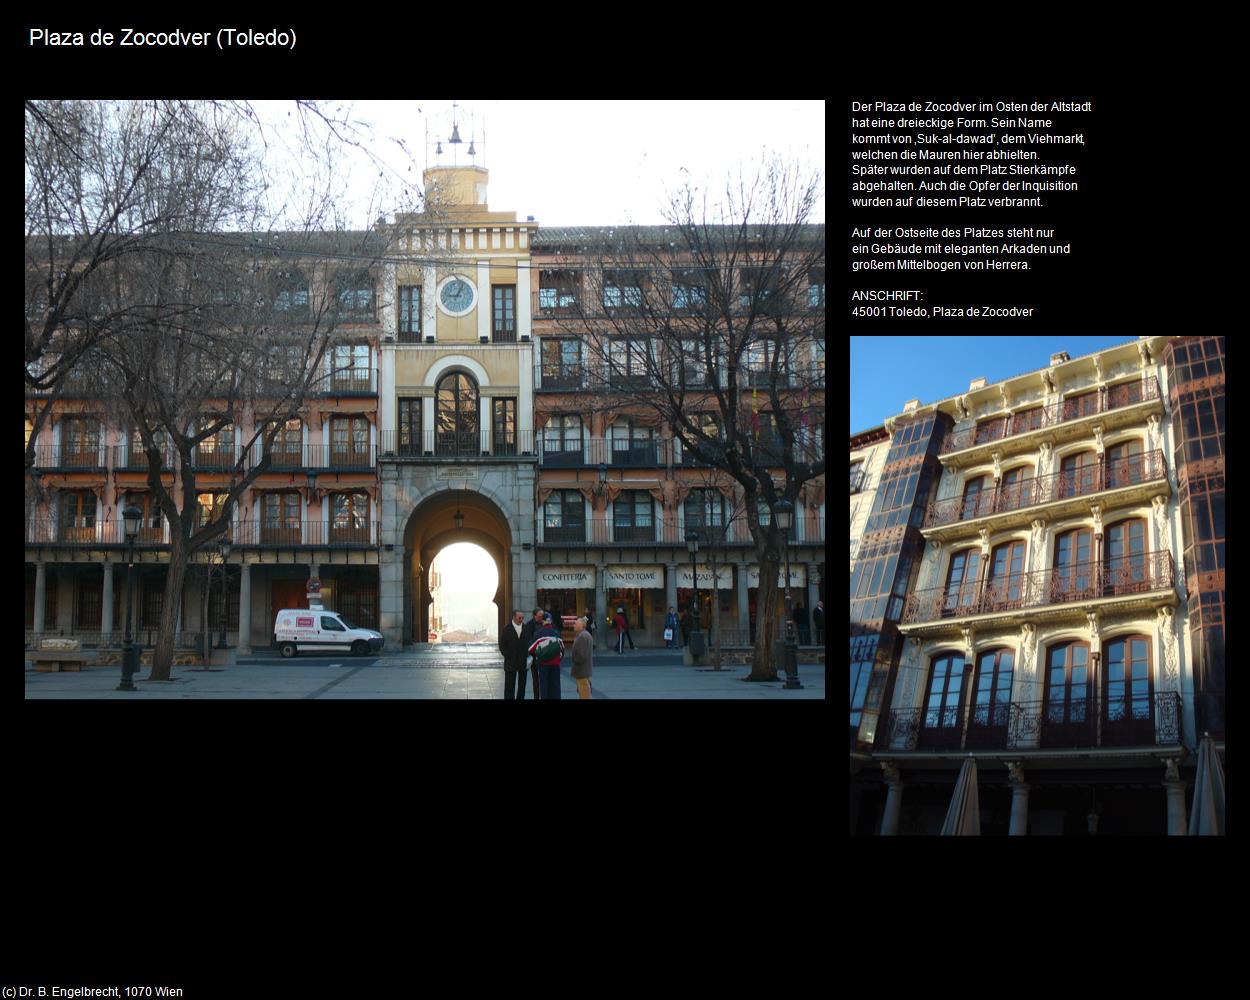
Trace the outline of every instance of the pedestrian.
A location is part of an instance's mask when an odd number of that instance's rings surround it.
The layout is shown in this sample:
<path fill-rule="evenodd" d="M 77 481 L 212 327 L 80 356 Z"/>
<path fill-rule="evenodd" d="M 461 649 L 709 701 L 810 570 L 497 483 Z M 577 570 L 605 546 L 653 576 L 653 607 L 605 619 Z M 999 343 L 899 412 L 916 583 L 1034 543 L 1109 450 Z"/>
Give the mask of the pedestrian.
<path fill-rule="evenodd" d="M 540 699 L 540 680 L 537 666 L 528 655 L 528 651 L 543 623 L 543 612 L 541 608 L 535 608 L 531 619 L 525 623 L 521 637 L 521 643 L 527 654 L 527 660 L 533 683 L 532 692 L 534 701 Z"/>
<path fill-rule="evenodd" d="M 817 645 L 825 645 L 825 614 L 823 606 L 823 600 L 819 600 L 817 604 L 816 608 L 812 610 L 812 622 L 815 629 L 815 641 Z"/>
<path fill-rule="evenodd" d="M 589 618 L 580 616 L 574 623 L 575 637 L 572 650 L 572 675 L 577 684 L 579 699 L 591 699 L 591 679 L 593 667 L 593 641 L 589 628 Z"/>
<path fill-rule="evenodd" d="M 618 607 L 614 620 L 614 625 L 617 635 L 617 650 L 619 656 L 624 653 L 624 644 L 628 626 L 623 607 Z"/>
<path fill-rule="evenodd" d="M 806 645 L 810 644 L 808 611 L 800 601 L 793 609 L 792 615 L 798 632 L 798 638 L 799 644 Z"/>
<path fill-rule="evenodd" d="M 550 612 L 544 614 L 544 625 L 536 632 L 534 641 L 529 648 L 529 652 L 540 672 L 541 682 L 541 700 L 560 700 L 560 666 L 564 651 L 564 644 L 553 624 Z"/>
<path fill-rule="evenodd" d="M 504 700 L 524 700 L 527 676 L 526 660 L 528 647 L 521 642 L 525 626 L 523 612 L 514 610 L 513 620 L 505 625 L 500 640 L 500 648 L 504 656 L 505 686 Z"/>
<path fill-rule="evenodd" d="M 688 604 L 681 614 L 680 619 L 680 626 L 682 638 L 682 644 L 684 648 L 689 645 L 689 638 L 691 627 L 691 620 L 689 604 Z"/>
<path fill-rule="evenodd" d="M 587 621 L 586 630 L 591 634 L 592 644 L 596 633 L 597 625 L 595 619 L 595 613 L 593 604 L 588 606 L 584 616 Z"/>
<path fill-rule="evenodd" d="M 664 634 L 667 648 L 674 648 L 679 627 L 679 621 L 674 606 L 669 606 L 668 613 L 665 622 L 665 630 Z"/>
<path fill-rule="evenodd" d="M 624 611 L 624 607 L 618 609 L 624 620 L 625 637 L 629 643 L 631 651 L 635 650 L 635 646 L 632 639 L 628 618 Z"/>

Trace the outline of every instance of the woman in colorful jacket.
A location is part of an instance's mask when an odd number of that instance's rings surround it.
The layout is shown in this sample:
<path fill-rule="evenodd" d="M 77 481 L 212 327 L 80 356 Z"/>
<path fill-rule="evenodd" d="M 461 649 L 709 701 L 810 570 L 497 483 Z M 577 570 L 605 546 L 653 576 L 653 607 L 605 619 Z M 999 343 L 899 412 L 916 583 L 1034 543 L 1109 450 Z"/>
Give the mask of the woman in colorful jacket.
<path fill-rule="evenodd" d="M 560 700 L 560 666 L 564 651 L 564 646 L 559 634 L 554 627 L 551 612 L 546 612 L 544 619 L 544 626 L 535 633 L 534 640 L 527 651 L 534 657 L 539 669 L 541 700 Z M 546 655 L 539 655 L 537 651 L 546 645 L 547 649 Z"/>

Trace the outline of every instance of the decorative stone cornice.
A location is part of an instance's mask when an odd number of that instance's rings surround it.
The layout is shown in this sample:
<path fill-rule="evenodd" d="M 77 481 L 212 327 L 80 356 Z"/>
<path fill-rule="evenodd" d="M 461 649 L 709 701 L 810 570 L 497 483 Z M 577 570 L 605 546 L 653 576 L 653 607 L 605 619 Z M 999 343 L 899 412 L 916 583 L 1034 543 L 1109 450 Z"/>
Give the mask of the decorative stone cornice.
<path fill-rule="evenodd" d="M 881 765 L 886 782 L 890 784 L 900 784 L 902 780 L 901 771 L 898 764 L 890 761 L 882 761 Z"/>
<path fill-rule="evenodd" d="M 1144 370 L 1153 363 L 1153 359 L 1150 350 L 1149 342 L 1146 338 L 1139 339 L 1137 346 L 1141 362 L 1141 366 Z"/>
<path fill-rule="evenodd" d="M 1176 783 L 1180 782 L 1179 765 L 1179 758 L 1163 758 L 1162 761 L 1165 767 L 1165 781 L 1171 783 Z"/>
<path fill-rule="evenodd" d="M 1090 508 L 1093 521 L 1093 528 L 1095 535 L 1101 537 L 1103 533 L 1102 512 L 1103 507 L 1099 504 L 1091 504 Z"/>
<path fill-rule="evenodd" d="M 1003 761 L 1009 772 L 1009 783 L 1012 785 L 1025 785 L 1025 775 L 1023 769 L 1023 763 L 1020 761 Z"/>
<path fill-rule="evenodd" d="M 973 657 L 973 651 L 976 635 L 975 629 L 971 627 L 963 627 L 961 630 L 967 660 L 971 661 Z"/>
<path fill-rule="evenodd" d="M 1090 609 L 1085 611 L 1088 626 L 1092 644 L 1096 646 L 1100 638 L 1100 615 L 1098 611 Z"/>

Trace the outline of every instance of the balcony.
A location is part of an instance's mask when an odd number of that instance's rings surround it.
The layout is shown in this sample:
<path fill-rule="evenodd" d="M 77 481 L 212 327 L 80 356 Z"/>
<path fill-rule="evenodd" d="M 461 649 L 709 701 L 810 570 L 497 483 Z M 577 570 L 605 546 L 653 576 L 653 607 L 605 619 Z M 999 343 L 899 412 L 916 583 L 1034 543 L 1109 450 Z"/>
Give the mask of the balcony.
<path fill-rule="evenodd" d="M 655 468 L 668 466 L 672 451 L 671 439 L 653 439 L 644 441 L 594 438 L 585 439 L 585 448 L 579 446 L 559 450 L 544 445 L 539 463 L 545 467 L 597 466 L 604 463 L 612 468 Z"/>
<path fill-rule="evenodd" d="M 418 434 L 396 431 L 385 431 L 381 433 L 383 460 L 403 459 L 435 462 L 514 457 L 534 459 L 535 435 L 533 431 L 514 431 L 505 436 L 482 430 L 462 432 L 425 431 Z"/>
<path fill-rule="evenodd" d="M 77 448 L 57 445 L 45 446 L 37 446 L 34 450 L 34 467 L 43 470 L 67 470 L 74 471 L 105 469 L 104 460 L 99 447 L 93 444 L 87 444 Z"/>
<path fill-rule="evenodd" d="M 574 390 L 583 388 L 584 377 L 583 366 L 579 364 L 555 367 L 544 365 L 541 370 L 539 383 L 536 387 L 537 390 Z"/>
<path fill-rule="evenodd" d="M 685 545 L 674 526 L 661 521 L 648 524 L 615 524 L 611 519 L 593 518 L 581 524 L 558 526 L 543 526 L 538 545 L 562 545 L 569 546 L 592 545 Z"/>
<path fill-rule="evenodd" d="M 1151 376 L 1145 379 L 1100 388 L 1086 395 L 1071 398 L 1043 407 L 1034 407 L 950 433 L 939 447 L 939 456 L 946 465 L 966 466 L 988 460 L 994 451 L 1011 454 L 1036 447 L 1036 437 L 1044 431 L 1050 439 L 1061 441 L 1078 437 L 1088 432 L 1087 420 L 1097 416 L 1109 428 L 1134 421 L 1147 412 L 1162 412 L 1162 401 L 1157 377 Z"/>
<path fill-rule="evenodd" d="M 974 497 L 956 497 L 932 502 L 927 509 L 922 531 L 926 538 L 941 541 L 965 535 L 976 535 L 982 526 L 998 530 L 1030 522 L 1035 507 L 1106 494 L 1100 501 L 1108 506 L 1140 502 L 1156 495 L 1166 495 L 1170 492 L 1167 465 L 1163 452 L 1154 451 L 1108 463 L 1031 479 L 983 491 Z M 1054 518 L 1088 510 L 1088 501 L 1047 510 L 1047 515 Z"/>
<path fill-rule="evenodd" d="M 1072 699 L 1066 706 L 1061 702 L 1028 701 L 928 709 L 891 710 L 887 715 L 884 742 L 879 748 L 897 751 L 963 752 L 972 750 L 997 751 L 1175 746 L 1181 742 L 1181 696 L 1174 691 L 1112 705 L 1104 699 Z"/>
<path fill-rule="evenodd" d="M 76 518 L 72 525 L 50 518 L 32 519 L 26 523 L 25 543 L 29 545 L 61 545 L 78 547 L 101 546 L 121 546 L 126 544 L 123 522 L 119 519 L 109 520 L 90 518 Z M 163 521 L 157 526 L 146 525 L 141 527 L 135 543 L 137 547 L 169 545 L 168 526 Z"/>
<path fill-rule="evenodd" d="M 344 369 L 335 371 L 315 384 L 311 395 L 323 397 L 328 396 L 373 396 L 377 394 L 377 368 L 372 369 Z"/>
<path fill-rule="evenodd" d="M 148 459 L 146 453 L 137 447 L 122 446 L 113 446 L 113 468 L 118 470 L 147 472 L 148 467 Z M 162 469 L 169 470 L 174 469 L 174 452 L 168 445 L 161 448 Z"/>
<path fill-rule="evenodd" d="M 932 588 L 916 591 L 906 598 L 899 631 L 917 635 L 957 634 L 962 626 L 992 618 L 994 625 L 1082 615 L 1088 607 L 1109 604 L 1125 604 L 1124 611 L 1178 603 L 1174 587 L 1174 563 L 1170 550 L 1142 556 L 1131 556 L 1100 563 L 1090 562 L 1014 575 L 982 582 L 967 588 Z"/>
<path fill-rule="evenodd" d="M 380 535 L 380 521 L 356 521 L 346 524 L 338 524 L 316 521 L 258 523 L 249 521 L 236 524 L 223 537 L 236 546 L 265 548 L 308 547 L 312 546 L 336 548 L 369 548 L 378 546 Z"/>

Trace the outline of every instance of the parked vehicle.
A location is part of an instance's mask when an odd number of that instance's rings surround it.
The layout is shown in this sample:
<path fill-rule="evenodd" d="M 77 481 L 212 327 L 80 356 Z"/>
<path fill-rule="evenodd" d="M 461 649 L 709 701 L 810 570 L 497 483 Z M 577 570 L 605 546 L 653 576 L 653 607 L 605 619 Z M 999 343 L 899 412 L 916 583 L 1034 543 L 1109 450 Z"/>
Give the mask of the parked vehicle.
<path fill-rule="evenodd" d="M 358 656 L 382 650 L 384 639 L 380 632 L 355 626 L 333 611 L 318 609 L 285 609 L 278 612 L 274 626 L 274 643 L 285 658 L 294 657 L 298 651 L 319 652 L 350 652 Z"/>

